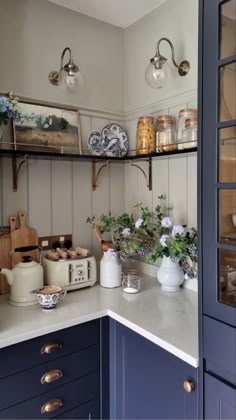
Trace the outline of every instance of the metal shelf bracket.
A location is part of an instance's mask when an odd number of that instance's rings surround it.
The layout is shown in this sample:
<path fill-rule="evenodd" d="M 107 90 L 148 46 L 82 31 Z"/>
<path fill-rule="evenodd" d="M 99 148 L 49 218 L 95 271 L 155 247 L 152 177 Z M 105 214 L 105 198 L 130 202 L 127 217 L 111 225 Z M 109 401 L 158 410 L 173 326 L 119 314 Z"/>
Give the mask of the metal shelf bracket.
<path fill-rule="evenodd" d="M 96 164 L 98 163 L 100 164 L 101 162 L 92 161 L 92 190 L 95 191 L 96 191 L 98 184 L 98 179 L 101 172 L 104 168 L 108 166 L 109 162 L 109 160 L 107 160 L 105 164 L 104 162 L 100 167 L 96 173 Z"/>
<path fill-rule="evenodd" d="M 143 171 L 145 170 L 138 165 L 133 163 L 131 162 L 133 161 L 130 161 L 130 165 L 137 168 L 141 171 L 145 178 L 147 186 L 150 192 L 151 190 L 152 192 L 152 158 L 150 157 L 146 160 L 142 160 L 146 162 L 147 162 L 148 166 L 147 172 Z"/>
<path fill-rule="evenodd" d="M 20 170 L 22 167 L 24 163 L 26 163 L 28 157 L 27 153 L 25 156 L 24 154 L 24 159 L 22 160 L 21 161 L 17 167 L 17 157 L 12 157 L 12 166 L 13 184 L 13 191 L 16 192 L 18 188 L 18 179 Z"/>

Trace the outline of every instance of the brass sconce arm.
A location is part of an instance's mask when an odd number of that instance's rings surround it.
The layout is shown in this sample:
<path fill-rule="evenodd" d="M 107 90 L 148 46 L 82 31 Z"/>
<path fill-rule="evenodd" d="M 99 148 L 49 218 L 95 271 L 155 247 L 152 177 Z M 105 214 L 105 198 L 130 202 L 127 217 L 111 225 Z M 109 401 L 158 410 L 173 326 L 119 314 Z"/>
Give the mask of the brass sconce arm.
<path fill-rule="evenodd" d="M 178 65 L 175 59 L 174 47 L 172 42 L 167 38 L 165 37 L 163 37 L 159 39 L 156 46 L 156 56 L 154 57 L 161 57 L 162 61 L 167 61 L 167 59 L 161 55 L 160 50 L 160 44 L 162 41 L 166 41 L 169 45 L 171 49 L 172 61 L 174 65 L 178 70 L 178 72 L 180 76 L 184 76 L 188 73 L 190 69 L 190 65 L 189 61 L 185 60 L 183 61 Z"/>

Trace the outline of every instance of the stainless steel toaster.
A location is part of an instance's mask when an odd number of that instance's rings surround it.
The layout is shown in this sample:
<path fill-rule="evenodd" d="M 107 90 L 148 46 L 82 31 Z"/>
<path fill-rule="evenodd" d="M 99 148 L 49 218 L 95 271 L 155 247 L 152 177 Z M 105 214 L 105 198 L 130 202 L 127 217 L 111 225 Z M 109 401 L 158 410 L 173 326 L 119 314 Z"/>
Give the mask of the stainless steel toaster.
<path fill-rule="evenodd" d="M 97 279 L 97 274 L 96 261 L 94 257 L 82 257 L 66 259 L 61 259 L 57 261 L 50 260 L 46 257 L 43 258 L 44 276 L 44 280 L 45 284 L 50 285 L 56 285 L 64 287 L 68 290 L 73 290 L 85 287 L 92 286 L 96 283 Z"/>

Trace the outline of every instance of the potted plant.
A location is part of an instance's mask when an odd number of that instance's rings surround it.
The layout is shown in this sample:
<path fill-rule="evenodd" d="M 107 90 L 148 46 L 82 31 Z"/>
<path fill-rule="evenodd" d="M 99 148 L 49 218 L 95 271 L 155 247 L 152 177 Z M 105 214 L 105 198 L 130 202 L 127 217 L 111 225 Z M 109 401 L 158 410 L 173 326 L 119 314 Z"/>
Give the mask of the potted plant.
<path fill-rule="evenodd" d="M 12 93 L 8 93 L 8 94 L 4 96 L 0 96 L 0 142 L 2 139 L 2 129 L 3 125 L 7 125 L 9 121 L 10 120 L 16 117 L 17 112 L 16 109 L 18 98 Z"/>

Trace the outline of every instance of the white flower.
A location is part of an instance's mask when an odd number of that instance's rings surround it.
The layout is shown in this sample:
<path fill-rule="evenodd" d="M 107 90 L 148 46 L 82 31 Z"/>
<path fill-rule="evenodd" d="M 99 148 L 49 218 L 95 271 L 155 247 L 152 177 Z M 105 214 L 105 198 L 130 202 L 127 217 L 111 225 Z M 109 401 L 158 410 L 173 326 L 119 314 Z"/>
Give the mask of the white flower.
<path fill-rule="evenodd" d="M 181 225 L 174 225 L 172 231 L 172 236 L 175 237 L 176 237 L 177 233 L 178 234 L 182 236 L 186 236 L 187 230 Z"/>
<path fill-rule="evenodd" d="M 144 219 L 140 218 L 136 221 L 135 225 L 136 229 L 140 228 L 143 223 L 143 220 Z"/>
<path fill-rule="evenodd" d="M 164 227 L 168 228 L 173 226 L 173 219 L 169 217 L 164 217 L 161 222 L 161 225 Z"/>
<path fill-rule="evenodd" d="M 122 235 L 126 237 L 130 235 L 130 228 L 124 228 L 122 232 Z"/>
<path fill-rule="evenodd" d="M 163 234 L 160 239 L 160 243 L 163 247 L 167 247 L 166 241 L 169 237 L 169 235 Z"/>

